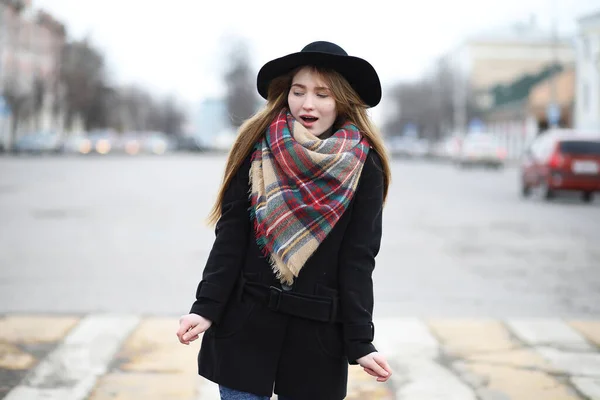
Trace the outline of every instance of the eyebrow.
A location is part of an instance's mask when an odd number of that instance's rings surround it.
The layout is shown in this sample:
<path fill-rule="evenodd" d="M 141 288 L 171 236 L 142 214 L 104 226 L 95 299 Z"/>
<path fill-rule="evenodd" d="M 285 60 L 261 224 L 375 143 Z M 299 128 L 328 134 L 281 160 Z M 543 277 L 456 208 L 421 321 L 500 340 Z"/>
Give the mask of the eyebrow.
<path fill-rule="evenodd" d="M 291 85 L 292 87 L 296 86 L 303 89 L 306 89 L 306 86 L 298 83 L 294 83 Z M 315 90 L 329 90 L 329 88 L 327 87 L 315 87 Z"/>

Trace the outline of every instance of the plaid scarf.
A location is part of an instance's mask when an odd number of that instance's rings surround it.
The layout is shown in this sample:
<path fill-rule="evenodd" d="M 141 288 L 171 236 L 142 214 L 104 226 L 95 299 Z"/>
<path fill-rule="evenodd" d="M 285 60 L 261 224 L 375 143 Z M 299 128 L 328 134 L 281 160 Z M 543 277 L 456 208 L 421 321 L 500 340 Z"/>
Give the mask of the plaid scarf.
<path fill-rule="evenodd" d="M 305 263 L 323 241 L 343 214 L 354 195 L 370 145 L 354 125 L 347 123 L 327 139 L 321 140 L 296 121 L 288 110 L 283 110 L 271 124 L 253 152 L 250 174 L 251 190 L 251 210 L 257 242 L 264 253 L 269 259 L 275 274 L 282 283 L 292 284 Z"/>

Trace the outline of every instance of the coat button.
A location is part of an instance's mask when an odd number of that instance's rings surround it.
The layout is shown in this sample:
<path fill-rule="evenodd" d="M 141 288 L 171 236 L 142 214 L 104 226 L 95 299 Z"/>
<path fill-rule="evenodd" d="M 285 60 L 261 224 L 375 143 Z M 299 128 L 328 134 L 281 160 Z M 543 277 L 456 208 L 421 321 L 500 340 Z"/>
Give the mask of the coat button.
<path fill-rule="evenodd" d="M 288 291 L 292 290 L 292 285 L 282 284 L 281 285 L 283 291 Z"/>

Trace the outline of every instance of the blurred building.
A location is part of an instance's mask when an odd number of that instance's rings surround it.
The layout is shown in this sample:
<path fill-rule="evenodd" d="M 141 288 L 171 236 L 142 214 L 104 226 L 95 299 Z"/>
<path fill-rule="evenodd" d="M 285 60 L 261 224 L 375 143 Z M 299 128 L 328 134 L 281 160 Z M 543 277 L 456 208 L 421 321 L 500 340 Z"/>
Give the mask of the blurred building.
<path fill-rule="evenodd" d="M 466 98 L 472 90 L 477 97 L 477 104 L 484 107 L 490 107 L 492 99 L 489 93 L 495 86 L 509 84 L 525 74 L 536 74 L 546 67 L 553 64 L 566 65 L 574 63 L 575 56 L 572 40 L 568 38 L 558 38 L 553 33 L 541 29 L 533 19 L 528 23 L 519 23 L 504 28 L 482 32 L 467 39 L 453 51 L 449 55 L 455 74 L 456 97 L 455 102 L 458 114 L 455 123 L 463 127 L 467 125 L 460 113 L 461 105 L 466 104 Z"/>
<path fill-rule="evenodd" d="M 570 66 L 550 75 L 545 79 L 535 84 L 530 90 L 528 96 L 525 110 L 528 116 L 534 117 L 538 132 L 543 132 L 554 124 L 561 127 L 570 128 L 574 127 L 574 112 L 575 98 L 576 76 L 574 67 Z M 549 121 L 549 109 L 553 103 L 556 105 L 558 112 L 555 121 Z"/>
<path fill-rule="evenodd" d="M 33 10 L 30 0 L 0 0 L 0 93 L 13 104 L 18 104 L 20 117 L 18 124 L 18 131 L 49 130 L 56 126 L 57 105 L 60 94 L 60 62 L 61 54 L 66 38 L 65 26 L 45 12 Z"/>
<path fill-rule="evenodd" d="M 500 90 L 493 94 L 494 105 L 487 109 L 484 115 L 487 130 L 495 134 L 506 149 L 510 157 L 518 158 L 529 142 L 538 134 L 546 130 L 553 124 L 562 127 L 572 127 L 574 118 L 573 111 L 575 99 L 575 72 L 574 67 L 549 66 L 543 69 L 536 74 L 527 74 L 506 85 L 502 85 Z M 549 109 L 551 104 L 556 105 L 556 115 L 554 121 L 549 121 Z"/>
<path fill-rule="evenodd" d="M 514 81 L 504 85 L 497 85 L 487 93 L 491 100 L 487 108 L 481 108 L 484 113 L 486 122 L 490 125 L 533 117 L 537 131 L 544 131 L 551 125 L 556 125 L 564 127 L 573 127 L 573 114 L 575 82 L 574 66 L 549 65 L 536 73 L 524 74 Z M 555 105 L 556 115 L 549 120 L 548 110 L 551 105 Z"/>
<path fill-rule="evenodd" d="M 509 157 L 518 157 L 526 142 L 539 131 L 540 123 L 528 108 L 530 91 L 538 84 L 562 73 L 565 68 L 572 68 L 575 58 L 575 52 L 572 39 L 558 37 L 554 32 L 541 29 L 532 18 L 528 23 L 517 23 L 510 26 L 481 33 L 467 39 L 449 55 L 454 72 L 454 94 L 453 98 L 455 131 L 464 132 L 468 129 L 467 112 L 467 104 L 474 104 L 484 119 L 486 129 L 497 134 L 509 151 Z"/>
<path fill-rule="evenodd" d="M 576 42 L 577 58 L 576 64 L 577 78 L 575 108 L 575 126 L 579 129 L 592 130 L 600 132 L 600 12 L 584 17 L 578 20 L 579 32 Z"/>

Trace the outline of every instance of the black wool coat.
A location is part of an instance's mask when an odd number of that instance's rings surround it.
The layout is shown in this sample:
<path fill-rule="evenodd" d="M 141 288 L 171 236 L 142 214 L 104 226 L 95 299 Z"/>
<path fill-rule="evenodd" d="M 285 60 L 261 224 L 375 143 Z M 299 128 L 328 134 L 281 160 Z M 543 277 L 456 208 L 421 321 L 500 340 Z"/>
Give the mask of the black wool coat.
<path fill-rule="evenodd" d="M 331 299 L 331 321 L 322 321 L 282 312 L 273 303 L 249 294 L 244 290 L 250 285 L 264 287 L 267 294 L 283 287 L 275 278 L 271 267 L 257 245 L 250 216 L 249 183 L 250 156 L 246 159 L 226 190 L 222 204 L 222 215 L 216 226 L 216 238 L 206 264 L 191 311 L 214 322 L 204 334 L 198 359 L 199 374 L 212 381 L 233 389 L 270 397 L 273 392 L 295 400 L 337 400 L 346 397 L 348 364 L 356 364 L 357 359 L 376 350 L 372 343 L 374 336 L 374 326 L 372 322 L 373 300 L 372 275 L 381 240 L 384 179 L 380 156 L 371 148 L 366 159 L 354 198 L 334 228 L 303 267 L 290 290 L 291 295 L 307 295 L 322 299 Z"/>

